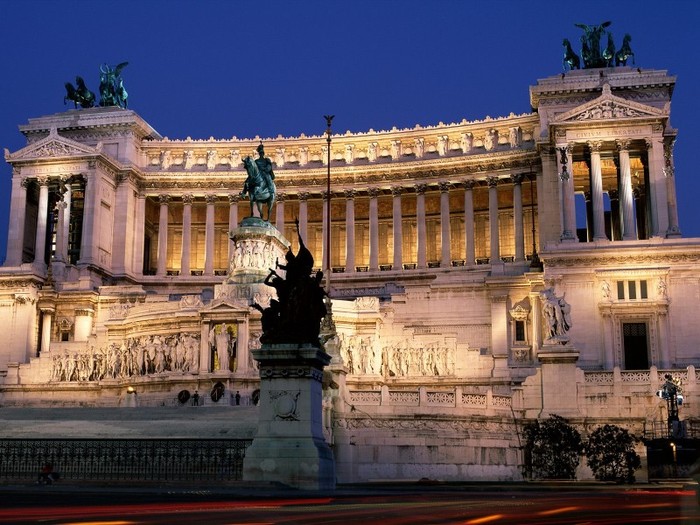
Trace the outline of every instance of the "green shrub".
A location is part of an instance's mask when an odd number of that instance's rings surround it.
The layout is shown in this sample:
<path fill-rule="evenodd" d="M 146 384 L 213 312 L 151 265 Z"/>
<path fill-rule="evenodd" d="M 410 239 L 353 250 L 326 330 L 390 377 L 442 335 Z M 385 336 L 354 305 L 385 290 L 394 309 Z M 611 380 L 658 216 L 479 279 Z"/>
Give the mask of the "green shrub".
<path fill-rule="evenodd" d="M 639 468 L 641 463 L 639 455 L 634 451 L 634 446 L 638 439 L 623 428 L 615 425 L 605 425 L 592 432 L 584 446 L 584 451 L 587 457 L 587 463 L 597 480 L 604 481 L 614 481 L 620 483 L 631 483 L 635 481 L 634 471 Z"/>
<path fill-rule="evenodd" d="M 552 415 L 541 423 L 538 419 L 524 426 L 524 457 L 523 476 L 531 479 L 574 479 L 576 469 L 579 464 L 582 445 L 580 433 L 568 423 L 566 419 L 556 415 Z"/>

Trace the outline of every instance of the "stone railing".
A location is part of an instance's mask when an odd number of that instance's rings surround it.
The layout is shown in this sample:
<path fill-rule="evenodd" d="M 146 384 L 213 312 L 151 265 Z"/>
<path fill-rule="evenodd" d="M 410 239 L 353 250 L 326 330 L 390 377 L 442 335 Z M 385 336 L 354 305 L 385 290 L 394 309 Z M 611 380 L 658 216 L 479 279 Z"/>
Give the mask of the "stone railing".
<path fill-rule="evenodd" d="M 663 384 L 666 375 L 670 374 L 676 382 L 682 385 L 695 385 L 700 379 L 700 374 L 692 365 L 684 369 L 679 369 L 659 370 L 655 365 L 646 370 L 623 371 L 619 367 L 615 367 L 612 371 L 583 371 L 584 379 L 584 383 L 595 385 L 612 385 L 617 383 L 636 384 L 647 384 L 653 387 L 657 385 Z"/>
<path fill-rule="evenodd" d="M 476 409 L 480 411 L 487 410 L 505 410 L 510 412 L 512 404 L 512 396 L 500 395 L 495 395 L 490 388 L 484 393 L 476 393 L 458 386 L 453 389 L 442 389 L 438 390 L 427 387 L 421 387 L 416 390 L 393 390 L 385 386 L 378 390 L 349 390 L 351 404 L 366 407 L 376 406 L 407 407 L 428 407 L 461 408 Z"/>

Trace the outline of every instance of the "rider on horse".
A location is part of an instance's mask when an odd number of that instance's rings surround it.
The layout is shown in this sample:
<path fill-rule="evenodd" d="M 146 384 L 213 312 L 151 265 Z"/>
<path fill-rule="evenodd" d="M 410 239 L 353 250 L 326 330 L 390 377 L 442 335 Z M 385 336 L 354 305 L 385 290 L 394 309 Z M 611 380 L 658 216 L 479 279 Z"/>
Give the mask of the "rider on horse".
<path fill-rule="evenodd" d="M 269 222 L 271 209 L 274 203 L 276 192 L 274 181 L 274 173 L 272 169 L 272 162 L 264 156 L 264 147 L 262 143 L 257 148 L 259 158 L 254 161 L 247 157 L 244 160 L 244 166 L 248 174 L 241 195 L 249 194 L 251 209 L 251 218 L 253 215 L 253 207 L 254 203 L 257 205 L 260 216 L 262 219 L 262 204 L 267 204 L 268 208 L 267 219 Z"/>

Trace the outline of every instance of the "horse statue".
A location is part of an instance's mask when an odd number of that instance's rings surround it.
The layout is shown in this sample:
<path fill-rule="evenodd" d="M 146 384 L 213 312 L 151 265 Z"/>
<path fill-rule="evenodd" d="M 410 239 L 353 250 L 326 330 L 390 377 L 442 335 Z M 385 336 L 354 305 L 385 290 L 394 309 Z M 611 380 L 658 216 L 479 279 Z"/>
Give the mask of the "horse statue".
<path fill-rule="evenodd" d="M 580 69 L 580 60 L 573 50 L 569 40 L 564 38 L 563 45 L 565 49 L 563 61 L 563 68 L 565 72 L 568 64 L 569 70 Z"/>
<path fill-rule="evenodd" d="M 608 36 L 606 48 L 603 51 L 602 56 L 605 61 L 606 67 L 612 67 L 614 62 L 615 56 L 615 47 L 612 35 L 609 31 L 606 36 Z"/>
<path fill-rule="evenodd" d="M 629 34 L 625 34 L 621 47 L 615 55 L 615 65 L 617 66 L 621 65 L 626 66 L 628 58 L 632 56 L 633 64 L 635 64 L 635 57 L 630 45 L 631 37 Z"/>
<path fill-rule="evenodd" d="M 90 108 L 94 106 L 95 98 L 95 94 L 88 89 L 82 77 L 76 75 L 76 84 L 75 88 L 70 82 L 65 82 L 66 96 L 64 96 L 64 106 L 68 100 L 74 101 L 75 108 L 77 109 L 79 104 L 81 108 Z"/>
<path fill-rule="evenodd" d="M 269 222 L 272 208 L 275 202 L 276 190 L 274 182 L 271 178 L 261 173 L 256 163 L 248 156 L 243 159 L 243 164 L 247 172 L 247 178 L 244 184 L 243 190 L 240 195 L 243 196 L 248 195 L 250 200 L 250 217 L 254 217 L 253 208 L 254 203 L 256 204 L 260 217 L 263 218 L 262 205 L 267 203 L 267 221 Z"/>

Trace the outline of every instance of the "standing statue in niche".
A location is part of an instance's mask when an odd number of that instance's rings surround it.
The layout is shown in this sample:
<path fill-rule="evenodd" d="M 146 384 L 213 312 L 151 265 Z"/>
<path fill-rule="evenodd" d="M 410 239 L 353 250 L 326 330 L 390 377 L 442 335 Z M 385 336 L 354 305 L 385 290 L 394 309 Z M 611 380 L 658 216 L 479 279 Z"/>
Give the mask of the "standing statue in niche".
<path fill-rule="evenodd" d="M 264 308 L 256 302 L 251 306 L 261 312 L 263 333 L 260 338 L 261 342 L 267 344 L 309 344 L 317 347 L 321 346 L 319 338 L 321 320 L 326 314 L 324 299 L 325 292 L 320 284 L 323 276 L 322 272 L 313 273 L 314 258 L 299 235 L 299 251 L 295 256 L 290 249 L 285 256 L 285 264 L 276 263 L 276 269 L 271 269 L 264 283 L 276 289 L 278 299 L 271 299 L 269 308 Z M 276 270 L 278 268 L 286 271 L 285 279 L 278 275 Z M 298 233 L 298 219 L 296 223 Z"/>
<path fill-rule="evenodd" d="M 545 323 L 546 335 L 545 341 L 550 343 L 557 342 L 563 345 L 569 341 L 569 337 L 567 334 L 572 325 L 570 313 L 571 313 L 571 306 L 565 301 L 564 297 L 557 297 L 554 293 L 553 288 L 548 288 L 539 293 L 542 303 L 542 308 L 543 318 Z"/>
<path fill-rule="evenodd" d="M 249 156 L 242 161 L 247 173 L 247 178 L 244 184 L 243 190 L 240 195 L 243 196 L 248 195 L 250 200 L 250 217 L 253 217 L 253 205 L 257 205 L 258 212 L 261 218 L 263 218 L 262 207 L 263 203 L 267 205 L 267 221 L 269 222 L 271 215 L 271 211 L 275 201 L 276 189 L 274 182 L 275 177 L 270 159 L 265 157 L 263 144 L 261 142 L 257 149 L 259 158 L 253 161 Z"/>
<path fill-rule="evenodd" d="M 225 322 L 212 328 L 209 335 L 209 340 L 216 350 L 216 355 L 218 362 L 218 370 L 225 371 L 229 371 L 230 367 L 230 348 L 231 337 Z"/>

